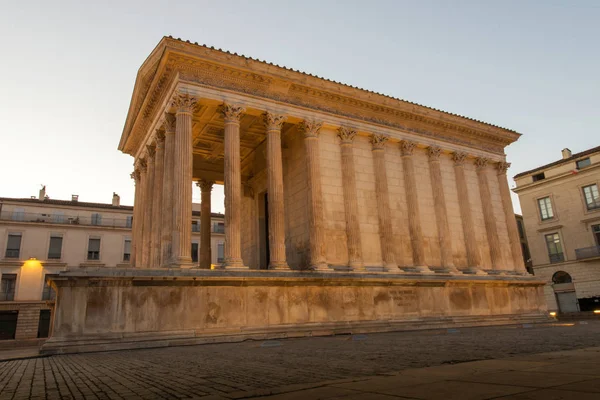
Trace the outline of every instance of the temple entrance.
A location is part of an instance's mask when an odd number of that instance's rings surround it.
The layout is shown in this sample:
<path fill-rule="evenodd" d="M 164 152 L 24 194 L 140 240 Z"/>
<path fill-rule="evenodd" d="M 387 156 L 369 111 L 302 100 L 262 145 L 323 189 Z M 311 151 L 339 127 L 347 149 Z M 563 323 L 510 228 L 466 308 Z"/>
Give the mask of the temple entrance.
<path fill-rule="evenodd" d="M 260 251 L 260 269 L 268 269 L 270 261 L 269 239 L 268 202 L 268 196 L 267 192 L 262 192 L 259 196 L 259 229 Z"/>

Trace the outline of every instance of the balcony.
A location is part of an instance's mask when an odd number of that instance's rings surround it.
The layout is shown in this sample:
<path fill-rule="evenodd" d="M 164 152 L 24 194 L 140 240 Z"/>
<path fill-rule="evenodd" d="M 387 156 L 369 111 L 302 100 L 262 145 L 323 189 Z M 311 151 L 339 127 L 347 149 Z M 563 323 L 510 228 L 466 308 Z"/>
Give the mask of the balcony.
<path fill-rule="evenodd" d="M 575 250 L 576 258 L 578 260 L 600 257 L 600 246 L 593 246 L 591 247 L 581 248 Z"/>
<path fill-rule="evenodd" d="M 37 223 L 60 224 L 91 226 L 113 227 L 116 228 L 131 228 L 131 219 L 125 218 L 112 218 L 93 216 L 87 216 L 69 215 L 45 213 L 27 213 L 16 211 L 2 211 L 0 214 L 0 221 L 22 222 Z"/>

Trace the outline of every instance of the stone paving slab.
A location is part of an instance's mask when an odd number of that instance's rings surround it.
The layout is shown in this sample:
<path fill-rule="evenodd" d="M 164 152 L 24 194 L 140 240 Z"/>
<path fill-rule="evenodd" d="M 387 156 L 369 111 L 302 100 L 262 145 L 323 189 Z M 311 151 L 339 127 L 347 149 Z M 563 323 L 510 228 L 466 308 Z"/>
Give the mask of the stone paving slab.
<path fill-rule="evenodd" d="M 528 327 L 497 327 L 462 329 L 455 332 L 441 331 L 403 332 L 361 335 L 359 339 L 345 336 L 280 340 L 276 347 L 264 342 L 249 342 L 56 356 L 0 362 L 0 399 L 42 398 L 47 399 L 190 399 L 218 400 L 251 398 L 272 399 L 386 399 L 390 398 L 427 399 L 489 399 L 493 398 L 524 399 L 575 399 L 600 398 L 600 348 L 595 348 L 600 332 L 600 321 L 587 324 L 556 324 Z"/>

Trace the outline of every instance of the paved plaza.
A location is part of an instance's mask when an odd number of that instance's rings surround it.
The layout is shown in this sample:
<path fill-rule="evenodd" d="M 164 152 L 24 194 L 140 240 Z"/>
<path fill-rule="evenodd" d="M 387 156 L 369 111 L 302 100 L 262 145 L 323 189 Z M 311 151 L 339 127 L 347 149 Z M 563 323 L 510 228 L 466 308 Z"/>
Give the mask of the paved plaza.
<path fill-rule="evenodd" d="M 0 362 L 0 399 L 147 398 L 169 399 L 174 398 L 228 399 L 251 398 L 278 399 L 478 399 L 501 398 L 528 399 L 600 399 L 600 350 L 597 346 L 600 333 L 600 321 L 554 324 L 390 333 L 221 344 L 31 358 Z"/>

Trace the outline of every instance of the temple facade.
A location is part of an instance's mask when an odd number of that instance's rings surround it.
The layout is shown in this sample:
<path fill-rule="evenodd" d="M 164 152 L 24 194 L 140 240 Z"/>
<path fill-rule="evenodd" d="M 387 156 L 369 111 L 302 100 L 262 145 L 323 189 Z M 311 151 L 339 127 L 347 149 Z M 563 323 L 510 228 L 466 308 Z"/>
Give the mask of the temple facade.
<path fill-rule="evenodd" d="M 138 268 L 193 267 L 189 255 L 192 181 L 202 188 L 203 215 L 210 216 L 210 194 L 213 184 L 225 184 L 225 269 L 333 270 L 405 272 L 490 273 L 525 274 L 525 269 L 507 181 L 504 147 L 518 139 L 516 132 L 229 53 L 165 37 L 141 68 L 119 149 L 135 157 L 135 209 L 132 263 Z M 210 232 L 202 237 L 201 248 L 210 246 Z M 210 263 L 206 259 L 199 267 L 206 268 Z"/>

